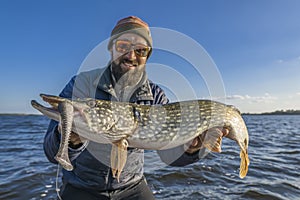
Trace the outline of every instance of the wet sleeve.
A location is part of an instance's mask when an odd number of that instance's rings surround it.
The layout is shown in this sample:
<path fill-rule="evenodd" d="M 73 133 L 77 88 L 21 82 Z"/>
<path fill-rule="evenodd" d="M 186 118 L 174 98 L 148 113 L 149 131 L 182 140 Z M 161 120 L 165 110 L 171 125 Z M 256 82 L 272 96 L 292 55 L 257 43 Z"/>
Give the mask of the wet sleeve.
<path fill-rule="evenodd" d="M 197 151 L 191 154 L 185 152 L 184 145 L 182 145 L 177 147 L 165 150 L 161 150 L 157 151 L 158 154 L 163 162 L 171 166 L 183 166 L 196 162 L 200 159 L 199 155 L 199 151 Z M 156 86 L 152 86 L 152 91 L 154 95 L 154 104 L 167 104 L 169 101 L 164 92 L 160 87 Z"/>
<path fill-rule="evenodd" d="M 58 131 L 58 122 L 51 120 L 45 135 L 44 140 L 43 146 L 45 154 L 49 161 L 53 163 L 57 163 L 57 162 L 54 158 L 58 151 L 60 140 L 61 135 Z M 82 84 L 76 84 L 76 87 L 74 86 L 76 77 L 73 77 L 70 81 L 65 87 L 62 91 L 59 96 L 67 98 L 71 98 L 75 92 L 77 97 L 84 97 L 84 95 L 89 95 L 84 93 L 84 91 L 83 87 L 88 87 L 88 85 L 82 80 L 84 79 L 81 80 Z M 72 160 L 78 156 L 85 148 L 87 146 L 87 142 L 85 142 L 82 146 L 77 149 L 73 149 L 69 148 L 69 154 L 70 160 Z"/>

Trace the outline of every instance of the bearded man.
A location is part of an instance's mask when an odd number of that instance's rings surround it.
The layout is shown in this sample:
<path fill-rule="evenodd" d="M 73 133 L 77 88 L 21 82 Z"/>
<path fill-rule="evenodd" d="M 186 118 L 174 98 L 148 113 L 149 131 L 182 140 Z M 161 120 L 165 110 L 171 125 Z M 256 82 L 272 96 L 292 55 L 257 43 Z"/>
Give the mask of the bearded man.
<path fill-rule="evenodd" d="M 111 59 L 105 68 L 83 72 L 73 77 L 60 94 L 61 97 L 70 98 L 91 98 L 103 100 L 128 102 L 147 105 L 162 104 L 168 103 L 169 101 L 164 92 L 158 85 L 148 80 L 146 72 L 146 63 L 152 52 L 152 39 L 148 24 L 137 17 L 131 16 L 118 21 L 112 31 L 108 46 L 111 55 Z M 128 148 L 127 160 L 120 177 L 119 182 L 113 177 L 110 165 L 110 160 L 111 144 L 101 144 L 85 140 L 79 137 L 77 133 L 72 132 L 69 144 L 69 154 L 74 168 L 71 172 L 63 169 L 62 186 L 60 192 L 59 197 L 65 200 L 70 199 L 75 200 L 80 199 L 155 199 L 146 182 L 143 172 L 144 156 L 144 150 L 135 148 Z M 198 153 L 201 145 L 198 137 L 185 146 L 181 146 L 173 149 L 158 152 L 162 160 L 170 165 L 180 166 L 184 166 L 199 160 Z M 44 150 L 46 155 L 50 162 L 57 164 L 57 162 L 54 158 L 59 148 L 61 134 L 58 123 L 52 120 L 49 125 L 44 141 Z"/>

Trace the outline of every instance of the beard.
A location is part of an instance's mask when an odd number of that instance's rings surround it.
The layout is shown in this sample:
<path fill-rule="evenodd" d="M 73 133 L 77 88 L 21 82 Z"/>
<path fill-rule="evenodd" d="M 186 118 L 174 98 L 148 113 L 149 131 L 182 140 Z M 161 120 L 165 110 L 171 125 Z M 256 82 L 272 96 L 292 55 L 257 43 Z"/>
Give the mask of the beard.
<path fill-rule="evenodd" d="M 116 84 L 120 85 L 121 87 L 132 86 L 138 85 L 142 78 L 145 72 L 145 65 L 138 65 L 138 63 L 131 61 L 125 58 L 120 57 L 118 60 L 112 62 L 112 72 L 116 80 Z M 130 66 L 132 67 L 127 67 Z"/>

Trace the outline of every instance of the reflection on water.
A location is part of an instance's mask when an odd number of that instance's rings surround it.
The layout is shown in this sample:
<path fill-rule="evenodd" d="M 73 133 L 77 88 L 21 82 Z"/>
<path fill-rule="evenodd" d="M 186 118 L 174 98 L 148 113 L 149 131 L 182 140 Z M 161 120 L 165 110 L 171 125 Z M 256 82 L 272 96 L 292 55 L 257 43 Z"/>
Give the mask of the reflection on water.
<path fill-rule="evenodd" d="M 300 116 L 258 116 L 246 115 L 244 118 L 248 127 L 250 139 L 249 148 L 250 165 L 248 175 L 243 179 L 239 179 L 239 148 L 232 140 L 223 139 L 222 154 L 211 153 L 203 159 L 196 163 L 185 167 L 170 167 L 161 162 L 155 151 L 145 153 L 145 174 L 149 184 L 157 199 L 235 199 L 239 198 L 248 199 L 297 199 L 300 195 L 300 152 L 299 148 L 300 138 Z M 49 163 L 44 155 L 42 144 L 44 135 L 49 120 L 42 116 L 24 116 L 2 115 L 0 119 L 0 156 L 1 160 L 0 167 L 0 199 L 56 199 L 56 176 L 57 166 Z"/>

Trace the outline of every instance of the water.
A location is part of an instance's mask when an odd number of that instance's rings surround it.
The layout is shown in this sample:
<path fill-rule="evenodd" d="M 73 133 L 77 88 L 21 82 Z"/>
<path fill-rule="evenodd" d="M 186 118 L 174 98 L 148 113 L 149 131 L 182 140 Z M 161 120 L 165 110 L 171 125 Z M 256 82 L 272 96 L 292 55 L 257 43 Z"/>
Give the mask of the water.
<path fill-rule="evenodd" d="M 196 163 L 185 167 L 169 167 L 162 163 L 154 151 L 145 154 L 145 173 L 149 185 L 157 199 L 282 199 L 300 199 L 300 147 L 300 116 L 256 116 L 248 115 L 243 117 L 248 127 L 250 139 L 249 153 L 250 163 L 248 175 L 243 179 L 239 179 L 239 148 L 232 140 L 223 139 L 222 154 L 211 153 L 203 159 Z M 56 199 L 56 193 L 55 189 L 57 166 L 48 162 L 44 155 L 42 145 L 44 134 L 48 124 L 48 119 L 42 116 L 34 116 L 0 115 L 0 199 Z"/>

